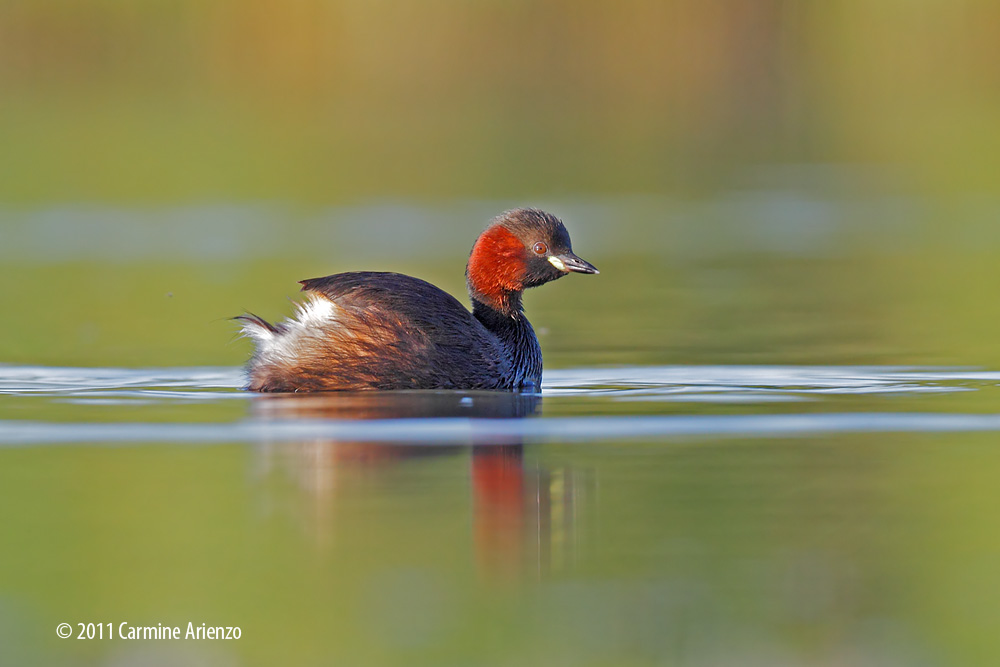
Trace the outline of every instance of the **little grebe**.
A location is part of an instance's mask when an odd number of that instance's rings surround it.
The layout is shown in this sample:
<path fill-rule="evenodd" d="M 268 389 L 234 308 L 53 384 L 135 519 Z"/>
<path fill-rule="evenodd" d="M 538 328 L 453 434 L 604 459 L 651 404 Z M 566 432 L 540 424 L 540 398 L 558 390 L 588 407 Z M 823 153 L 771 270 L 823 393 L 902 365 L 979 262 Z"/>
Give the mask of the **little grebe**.
<path fill-rule="evenodd" d="M 257 348 L 248 366 L 249 390 L 264 392 L 302 392 L 344 390 L 436 389 L 539 390 L 543 357 L 535 334 L 522 309 L 522 291 L 573 273 L 597 274 L 597 268 L 573 254 L 570 237 L 560 219 L 537 209 L 516 209 L 497 216 L 475 242 L 466 270 L 467 283 L 473 306 L 471 314 L 457 299 L 423 280 L 391 272 L 352 272 L 301 281 L 309 300 L 297 306 L 296 317 L 274 325 L 250 313 L 240 317 L 244 334 L 255 341 Z"/>

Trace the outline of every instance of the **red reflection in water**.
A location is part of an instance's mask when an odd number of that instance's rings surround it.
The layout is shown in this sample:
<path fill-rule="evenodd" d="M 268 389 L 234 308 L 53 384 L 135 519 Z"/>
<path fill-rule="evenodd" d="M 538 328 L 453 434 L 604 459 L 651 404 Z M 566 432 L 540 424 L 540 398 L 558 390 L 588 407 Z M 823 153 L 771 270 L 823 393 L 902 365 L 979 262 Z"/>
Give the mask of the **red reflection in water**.
<path fill-rule="evenodd" d="M 577 507 L 583 487 L 575 470 L 561 469 L 550 470 L 526 463 L 523 444 L 478 444 L 471 446 L 469 471 L 473 522 L 471 537 L 478 569 L 487 577 L 507 581 L 528 576 L 535 577 L 564 564 L 575 546 Z M 338 477 L 381 476 L 413 460 L 430 457 L 459 456 L 470 449 L 466 446 L 438 446 L 336 441 L 331 439 L 263 446 L 259 463 L 262 476 L 278 469 L 296 481 L 296 486 L 308 494 L 307 511 L 301 516 L 320 548 L 334 541 L 337 523 L 337 507 L 348 504 L 345 495 L 354 485 L 338 483 Z M 401 416 L 518 418 L 533 412 L 538 398 L 526 403 L 524 397 L 498 396 L 476 397 L 471 410 L 460 395 L 343 395 L 267 398 L 260 401 L 257 414 L 271 418 L 387 419 Z"/>
<path fill-rule="evenodd" d="M 520 568 L 526 545 L 526 528 L 530 518 L 528 514 L 535 514 L 536 510 L 525 494 L 525 475 L 522 445 L 498 445 L 474 448 L 471 460 L 471 478 L 473 491 L 475 544 L 478 563 L 484 571 L 510 576 L 519 574 Z"/>

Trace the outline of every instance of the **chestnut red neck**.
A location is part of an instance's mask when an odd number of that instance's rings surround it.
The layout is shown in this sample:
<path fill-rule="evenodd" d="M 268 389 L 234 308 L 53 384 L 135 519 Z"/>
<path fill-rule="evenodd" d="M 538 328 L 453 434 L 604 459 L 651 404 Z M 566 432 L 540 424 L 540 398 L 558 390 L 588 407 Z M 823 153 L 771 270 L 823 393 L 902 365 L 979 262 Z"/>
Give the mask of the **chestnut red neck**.
<path fill-rule="evenodd" d="M 470 295 L 475 302 L 481 303 L 509 317 L 516 317 L 521 311 L 521 295 L 523 291 L 526 271 L 525 256 L 525 247 L 522 241 L 503 225 L 493 225 L 480 235 L 472 251 L 466 270 L 467 282 Z"/>

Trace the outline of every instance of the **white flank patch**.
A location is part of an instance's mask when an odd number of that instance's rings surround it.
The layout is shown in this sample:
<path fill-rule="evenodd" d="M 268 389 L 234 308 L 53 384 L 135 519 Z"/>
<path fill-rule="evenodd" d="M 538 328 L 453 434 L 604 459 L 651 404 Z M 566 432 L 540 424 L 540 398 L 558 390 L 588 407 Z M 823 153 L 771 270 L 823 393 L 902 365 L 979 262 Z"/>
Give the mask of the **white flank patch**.
<path fill-rule="evenodd" d="M 567 272 L 566 266 L 561 259 L 555 256 L 549 256 L 548 260 L 556 269 L 560 271 Z"/>
<path fill-rule="evenodd" d="M 296 310 L 294 319 L 287 319 L 277 326 L 278 333 L 274 334 L 253 324 L 250 330 L 245 325 L 244 330 L 258 342 L 260 359 L 270 362 L 291 362 L 300 357 L 303 349 L 309 347 L 311 339 L 326 337 L 328 328 L 338 324 L 340 308 L 330 300 L 320 296 L 311 295 L 306 302 L 296 304 Z"/>
<path fill-rule="evenodd" d="M 317 296 L 310 296 L 307 302 L 296 304 L 296 320 L 289 321 L 289 324 L 296 324 L 305 328 L 324 325 L 335 319 L 335 304 L 331 301 L 323 297 Z"/>

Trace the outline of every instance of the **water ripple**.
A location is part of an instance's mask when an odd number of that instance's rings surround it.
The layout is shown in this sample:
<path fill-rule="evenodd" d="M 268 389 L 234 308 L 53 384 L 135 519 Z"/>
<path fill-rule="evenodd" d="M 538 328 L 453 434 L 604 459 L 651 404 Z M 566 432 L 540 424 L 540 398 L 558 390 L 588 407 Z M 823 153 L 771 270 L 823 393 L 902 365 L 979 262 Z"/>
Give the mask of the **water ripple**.
<path fill-rule="evenodd" d="M 983 413 L 982 405 L 965 405 L 966 414 L 940 409 L 940 401 L 949 394 L 981 391 L 1000 385 L 1000 372 L 965 368 L 864 366 L 678 366 L 559 369 L 545 373 L 542 397 L 491 392 L 375 392 L 297 396 L 263 396 L 238 390 L 244 379 L 240 368 L 216 367 L 137 369 L 0 366 L 0 392 L 4 401 L 0 421 L 0 446 L 85 443 L 205 443 L 260 442 L 320 439 L 443 445 L 557 441 L 584 442 L 603 440 L 701 436 L 772 437 L 849 432 L 935 432 L 1000 431 L 1000 414 Z M 169 406 L 230 404 L 244 400 L 248 408 L 210 414 L 192 424 L 187 413 L 173 412 Z M 155 417 L 166 421 L 122 421 L 120 406 L 160 406 Z M 901 413 L 898 401 L 888 408 L 885 402 L 897 396 L 931 397 L 914 411 Z M 45 420 L 59 403 L 76 410 L 54 422 Z M 676 414 L 680 405 L 693 412 L 724 412 L 738 405 L 740 414 Z M 830 403 L 836 395 L 867 396 L 861 403 Z M 618 414 L 637 401 L 644 414 Z M 576 414 L 560 414 L 560 405 L 577 405 Z M 809 412 L 793 412 L 796 401 L 810 406 Z M 774 404 L 768 414 L 760 404 Z M 21 411 L 29 403 L 34 413 Z"/>
<path fill-rule="evenodd" d="M 958 368 L 885 366 L 677 366 L 554 369 L 545 372 L 542 391 L 551 396 L 570 395 L 610 396 L 623 400 L 651 397 L 667 400 L 712 400 L 713 396 L 725 394 L 757 400 L 803 400 L 807 395 L 954 392 L 975 390 L 968 383 L 1000 384 L 1000 372 Z M 27 394 L 81 397 L 100 393 L 102 397 L 204 399 L 247 395 L 235 392 L 245 383 L 242 369 L 229 367 L 156 368 L 94 368 L 11 366 L 0 365 L 0 394 Z"/>
<path fill-rule="evenodd" d="M 91 443 L 114 444 L 158 443 L 215 444 L 247 442 L 258 443 L 326 440 L 335 442 L 399 443 L 433 446 L 478 445 L 547 442 L 584 442 L 701 436 L 748 437 L 788 437 L 839 433 L 986 432 L 1000 431 L 1000 414 L 849 413 L 833 414 L 588 417 L 511 420 L 448 418 L 366 420 L 249 420 L 228 424 L 131 423 L 127 424 L 0 421 L 0 446 Z"/>

